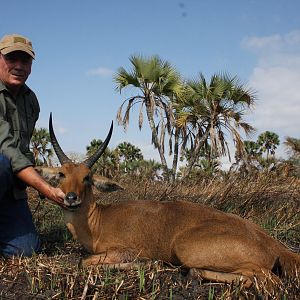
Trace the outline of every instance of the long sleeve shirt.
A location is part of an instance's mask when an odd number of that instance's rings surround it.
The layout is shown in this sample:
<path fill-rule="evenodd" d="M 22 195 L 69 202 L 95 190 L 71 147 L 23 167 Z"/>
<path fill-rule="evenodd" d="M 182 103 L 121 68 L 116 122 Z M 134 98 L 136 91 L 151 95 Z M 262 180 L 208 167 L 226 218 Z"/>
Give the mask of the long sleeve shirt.
<path fill-rule="evenodd" d="M 34 158 L 32 153 L 30 150 L 30 142 L 37 119 L 38 119 L 40 110 L 37 98 L 34 92 L 25 85 L 21 89 L 17 97 L 15 98 L 11 95 L 5 86 L 0 80 L 0 153 L 6 156 L 10 159 L 13 172 L 15 173 L 29 166 L 34 166 Z"/>

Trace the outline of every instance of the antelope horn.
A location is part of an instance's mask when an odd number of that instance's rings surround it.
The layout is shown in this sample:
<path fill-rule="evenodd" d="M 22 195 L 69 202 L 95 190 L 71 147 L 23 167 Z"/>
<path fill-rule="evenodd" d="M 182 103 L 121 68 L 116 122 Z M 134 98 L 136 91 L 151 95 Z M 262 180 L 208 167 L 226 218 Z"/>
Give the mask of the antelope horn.
<path fill-rule="evenodd" d="M 90 169 L 91 169 L 95 162 L 98 160 L 105 150 L 109 142 L 112 135 L 113 127 L 113 121 L 112 121 L 110 129 L 108 134 L 105 140 L 94 154 L 90 157 L 86 159 L 83 163 Z"/>
<path fill-rule="evenodd" d="M 50 113 L 49 124 L 49 129 L 50 137 L 52 145 L 61 165 L 65 164 L 66 163 L 72 162 L 64 153 L 59 144 L 54 133 L 52 122 L 52 113 Z"/>

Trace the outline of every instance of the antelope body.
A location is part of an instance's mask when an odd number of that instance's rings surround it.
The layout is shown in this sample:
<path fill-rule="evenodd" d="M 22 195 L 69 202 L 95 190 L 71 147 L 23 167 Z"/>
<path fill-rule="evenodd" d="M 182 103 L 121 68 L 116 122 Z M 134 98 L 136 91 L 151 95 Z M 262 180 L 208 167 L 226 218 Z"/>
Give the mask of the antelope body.
<path fill-rule="evenodd" d="M 157 259 L 197 271 L 204 278 L 215 281 L 226 282 L 242 279 L 249 287 L 253 281 L 254 276 L 262 280 L 269 276 L 276 280 L 275 272 L 278 276 L 285 272 L 291 274 L 300 267 L 300 256 L 290 251 L 280 243 L 271 237 L 261 228 L 255 224 L 236 215 L 222 212 L 204 205 L 184 201 L 168 202 L 144 201 L 131 201 L 103 206 L 96 203 L 93 195 L 92 184 L 103 191 L 111 191 L 121 189 L 118 184 L 106 178 L 99 176 L 92 177 L 90 170 L 90 162 L 94 163 L 103 152 L 109 141 L 113 128 L 97 153 L 86 161 L 80 164 L 73 163 L 65 156 L 58 144 L 52 128 L 52 121 L 50 116 L 50 133 L 54 149 L 63 165 L 59 168 L 43 168 L 41 172 L 43 176 L 50 179 L 60 174 L 60 186 L 66 195 L 65 204 L 70 209 L 64 209 L 65 222 L 74 237 L 92 254 L 82 262 L 86 265 L 94 264 L 119 265 L 129 264 L 139 258 Z"/>

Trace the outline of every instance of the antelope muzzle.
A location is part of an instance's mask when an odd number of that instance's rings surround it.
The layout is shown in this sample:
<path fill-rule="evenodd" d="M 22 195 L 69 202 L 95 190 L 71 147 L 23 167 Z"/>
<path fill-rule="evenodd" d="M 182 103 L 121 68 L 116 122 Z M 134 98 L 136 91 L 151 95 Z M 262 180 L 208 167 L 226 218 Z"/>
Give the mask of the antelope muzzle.
<path fill-rule="evenodd" d="M 66 195 L 64 202 L 64 204 L 69 208 L 67 209 L 72 209 L 72 210 L 80 207 L 81 203 L 81 201 L 80 199 L 75 192 L 68 192 Z"/>

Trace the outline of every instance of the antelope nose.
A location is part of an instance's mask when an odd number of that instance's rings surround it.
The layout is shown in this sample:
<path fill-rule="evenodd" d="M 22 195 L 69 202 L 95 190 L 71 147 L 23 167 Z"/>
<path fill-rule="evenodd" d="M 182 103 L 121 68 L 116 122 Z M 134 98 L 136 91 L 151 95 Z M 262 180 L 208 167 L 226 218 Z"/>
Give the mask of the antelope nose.
<path fill-rule="evenodd" d="M 74 192 L 68 192 L 66 195 L 65 200 L 64 202 L 66 206 L 70 209 L 75 209 L 81 205 L 81 203 L 80 199 L 76 193 Z"/>
<path fill-rule="evenodd" d="M 74 192 L 68 192 L 66 196 L 66 200 L 70 203 L 75 202 L 77 199 L 77 194 Z"/>

